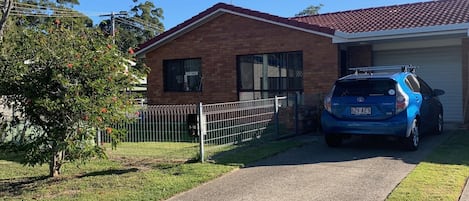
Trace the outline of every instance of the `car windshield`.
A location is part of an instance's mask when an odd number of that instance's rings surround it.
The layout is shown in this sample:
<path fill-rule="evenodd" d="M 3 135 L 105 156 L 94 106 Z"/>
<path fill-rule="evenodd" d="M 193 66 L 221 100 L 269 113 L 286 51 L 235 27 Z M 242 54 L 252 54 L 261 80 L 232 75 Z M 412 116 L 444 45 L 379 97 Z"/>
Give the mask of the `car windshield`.
<path fill-rule="evenodd" d="M 395 95 L 395 86 L 396 84 L 394 80 L 390 79 L 353 79 L 349 80 L 341 80 L 337 81 L 335 87 L 334 91 L 333 96 L 337 97 L 338 96 L 378 96 L 391 95 L 389 96 Z"/>

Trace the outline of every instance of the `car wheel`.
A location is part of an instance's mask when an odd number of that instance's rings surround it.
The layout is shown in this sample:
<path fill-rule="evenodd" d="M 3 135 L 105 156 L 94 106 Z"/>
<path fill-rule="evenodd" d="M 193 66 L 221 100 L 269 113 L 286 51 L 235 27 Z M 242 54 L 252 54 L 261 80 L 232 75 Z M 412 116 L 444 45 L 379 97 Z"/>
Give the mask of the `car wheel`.
<path fill-rule="evenodd" d="M 437 124 L 435 128 L 435 133 L 438 134 L 442 134 L 443 130 L 443 126 L 444 122 L 442 113 L 439 113 L 438 116 L 438 120 Z"/>
<path fill-rule="evenodd" d="M 326 134 L 325 136 L 325 140 L 328 146 L 331 147 L 337 147 L 341 145 L 342 143 L 342 137 L 340 135 L 332 134 Z"/>
<path fill-rule="evenodd" d="M 418 149 L 420 139 L 419 132 L 419 127 L 418 122 L 415 118 L 412 124 L 411 132 L 409 136 L 405 138 L 406 145 L 408 150 L 414 151 Z"/>

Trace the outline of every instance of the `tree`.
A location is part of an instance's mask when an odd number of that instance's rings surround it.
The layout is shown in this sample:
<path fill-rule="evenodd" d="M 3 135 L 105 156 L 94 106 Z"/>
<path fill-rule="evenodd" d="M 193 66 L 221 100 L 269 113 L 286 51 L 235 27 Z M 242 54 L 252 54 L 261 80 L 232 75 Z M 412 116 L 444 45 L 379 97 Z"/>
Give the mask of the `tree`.
<path fill-rule="evenodd" d="M 82 26 L 93 27 L 92 20 L 88 17 L 66 6 L 71 6 L 80 4 L 78 0 L 57 0 L 53 1 L 47 0 L 17 0 L 16 2 L 13 0 L 4 0 L 4 2 L 0 4 L 1 8 L 0 23 L 0 42 L 4 42 L 2 40 L 7 24 L 7 19 L 11 21 L 10 25 L 16 25 L 22 27 L 27 27 L 50 23 L 56 23 L 59 18 L 63 20 L 60 22 L 72 27 Z"/>
<path fill-rule="evenodd" d="M 2 10 L 1 8 L 0 25 L 0 45 L 3 41 L 4 29 L 5 29 L 7 20 L 13 7 L 13 0 L 4 0 Z"/>
<path fill-rule="evenodd" d="M 116 44 L 122 51 L 126 51 L 130 48 L 134 48 L 146 41 L 154 37 L 159 33 L 163 32 L 164 28 L 163 24 L 159 21 L 163 18 L 163 12 L 162 8 L 156 8 L 155 4 L 150 1 L 140 2 L 137 0 L 132 0 L 136 4 L 129 12 L 130 16 L 126 17 L 117 17 L 115 18 L 117 26 L 115 31 L 120 34 L 115 37 Z M 99 27 L 110 35 L 112 34 L 112 22 L 109 20 L 103 20 L 99 25 Z"/>
<path fill-rule="evenodd" d="M 15 13 L 14 11 L 15 17 L 13 20 L 16 25 L 23 27 L 28 27 L 40 25 L 50 23 L 55 23 L 59 19 L 62 24 L 67 24 L 67 26 L 73 27 L 77 28 L 82 26 L 91 27 L 93 26 L 91 19 L 83 14 L 76 11 L 69 7 L 80 3 L 76 0 L 53 0 L 55 1 L 47 0 L 20 0 L 15 7 L 19 9 Z"/>
<path fill-rule="evenodd" d="M 5 39 L 11 42 L 8 47 L 0 46 L 5 54 L 0 54 L 0 64 L 4 70 L 0 77 L 0 94 L 6 95 L 5 105 L 15 105 L 20 116 L 16 117 L 10 126 L 2 126 L 3 129 L 22 125 L 27 128 L 16 134 L 11 142 L 1 145 L 10 147 L 10 150 L 18 150 L 24 153 L 24 164 L 33 165 L 49 164 L 49 176 L 56 176 L 60 174 L 61 166 L 66 162 L 80 160 L 87 160 L 93 157 L 105 157 L 104 150 L 94 142 L 95 136 L 98 129 L 104 131 L 113 138 L 113 147 L 120 141 L 125 131 L 112 128 L 115 123 L 123 121 L 130 121 L 129 114 L 134 114 L 133 95 L 126 93 L 126 89 L 132 87 L 134 82 L 142 77 L 147 71 L 147 67 L 126 69 L 130 55 L 123 55 L 112 43 L 112 39 L 105 37 L 101 31 L 89 28 L 76 29 L 72 30 L 60 24 L 46 24 L 23 30 L 15 34 L 7 34 Z"/>
<path fill-rule="evenodd" d="M 312 15 L 316 15 L 319 14 L 319 10 L 325 5 L 322 4 L 320 4 L 316 6 L 312 5 L 306 8 L 302 11 L 294 15 L 297 17 Z"/>

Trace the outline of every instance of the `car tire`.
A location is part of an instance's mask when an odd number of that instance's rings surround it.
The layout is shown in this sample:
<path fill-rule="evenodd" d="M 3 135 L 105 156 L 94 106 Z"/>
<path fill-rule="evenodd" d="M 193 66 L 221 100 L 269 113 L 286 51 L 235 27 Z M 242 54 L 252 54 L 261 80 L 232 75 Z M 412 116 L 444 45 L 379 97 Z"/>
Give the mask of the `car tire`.
<path fill-rule="evenodd" d="M 325 137 L 326 144 L 330 147 L 337 147 L 341 145 L 342 144 L 342 140 L 343 140 L 342 136 L 334 134 L 326 134 Z"/>
<path fill-rule="evenodd" d="M 443 132 L 443 124 L 444 126 L 443 114 L 440 112 L 438 115 L 437 125 L 436 126 L 434 130 L 434 132 L 438 135 L 442 134 Z"/>
<path fill-rule="evenodd" d="M 413 119 L 415 120 L 413 121 L 410 135 L 404 139 L 407 150 L 412 151 L 414 151 L 418 149 L 420 138 L 419 131 L 419 127 L 417 119 Z"/>

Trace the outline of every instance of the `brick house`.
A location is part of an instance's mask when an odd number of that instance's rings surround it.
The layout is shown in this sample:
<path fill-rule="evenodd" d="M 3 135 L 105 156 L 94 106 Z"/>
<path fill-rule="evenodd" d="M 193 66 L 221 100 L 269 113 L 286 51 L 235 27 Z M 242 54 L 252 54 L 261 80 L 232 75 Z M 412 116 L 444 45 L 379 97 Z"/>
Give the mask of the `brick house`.
<path fill-rule="evenodd" d="M 148 77 L 148 89 L 147 96 L 149 104 L 160 104 L 211 103 L 265 98 L 279 95 L 293 97 L 295 93 L 301 95 L 303 103 L 307 104 L 309 98 L 328 91 L 338 77 L 347 74 L 347 67 L 360 66 L 410 64 L 420 66 L 417 72 L 435 88 L 444 89 L 446 93 L 441 99 L 444 105 L 446 121 L 465 122 L 469 121 L 468 107 L 469 41 L 468 37 L 469 23 L 469 0 L 439 0 L 417 3 L 364 9 L 293 18 L 284 18 L 223 3 L 219 3 L 175 27 L 142 44 L 136 54 L 140 57 L 144 57 L 151 71 Z"/>

